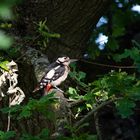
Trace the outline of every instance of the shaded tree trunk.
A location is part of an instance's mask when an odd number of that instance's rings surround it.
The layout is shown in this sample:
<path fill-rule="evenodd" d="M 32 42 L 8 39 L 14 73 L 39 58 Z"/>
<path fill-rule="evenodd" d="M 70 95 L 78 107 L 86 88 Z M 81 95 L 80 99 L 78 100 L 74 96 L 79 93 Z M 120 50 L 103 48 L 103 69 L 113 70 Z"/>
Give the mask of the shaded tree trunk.
<path fill-rule="evenodd" d="M 71 57 L 81 57 L 84 52 L 85 52 L 90 35 L 99 19 L 104 13 L 109 5 L 110 4 L 110 0 L 73 0 L 72 1 L 66 0 L 29 0 L 28 1 L 24 0 L 22 4 L 18 10 L 18 14 L 21 14 L 21 19 L 20 17 L 18 25 L 23 25 L 24 28 L 21 27 L 26 35 L 29 34 L 33 35 L 36 31 L 36 27 L 35 22 L 37 23 L 42 20 L 42 21 L 47 20 L 47 25 L 52 32 L 58 33 L 62 36 L 61 37 L 60 39 L 54 39 L 50 41 L 49 46 L 44 53 L 46 53 L 49 57 L 50 58 L 54 58 L 54 56 L 65 54 Z"/>
<path fill-rule="evenodd" d="M 99 19 L 103 14 L 105 10 L 109 5 L 110 1 L 108 0 L 90 0 L 86 1 L 82 0 L 42 0 L 23 0 L 22 4 L 18 8 L 18 14 L 20 15 L 17 24 L 17 26 L 21 35 L 28 36 L 26 35 L 36 36 L 36 24 L 34 24 L 40 22 L 38 21 L 42 21 L 47 20 L 47 25 L 52 32 L 58 33 L 62 36 L 61 37 L 60 39 L 51 39 L 48 46 L 44 52 L 42 53 L 47 54 L 47 55 L 50 59 L 57 57 L 59 55 L 64 54 L 69 56 L 73 58 L 77 58 L 81 57 L 84 52 L 85 52 L 90 35 L 94 27 L 98 21 Z M 30 78 L 33 79 L 34 75 L 35 74 L 31 75 L 32 71 L 35 72 L 35 68 L 34 70 L 30 70 L 28 75 L 25 74 L 29 71 L 27 70 L 25 70 L 22 74 L 20 82 L 21 81 L 22 81 L 21 86 L 23 83 L 23 89 L 25 92 L 27 96 L 26 97 L 30 96 L 34 85 L 31 84 L 33 84 L 32 80 L 29 80 Z M 36 120 L 28 121 L 26 126 L 29 126 L 33 124 L 38 124 L 42 118 L 40 119 Z M 61 111 L 57 110 L 59 111 L 55 114 L 60 114 L 60 117 L 62 121 L 64 115 L 59 113 Z M 59 126 L 62 126 L 58 124 L 56 127 L 59 131 Z M 44 68 L 43 66 L 43 71 L 39 66 L 39 70 L 40 70 L 44 72 Z M 41 128 L 32 133 L 38 133 L 36 131 L 40 131 Z M 34 59 L 36 57 L 35 56 L 31 57 L 37 62 L 38 61 Z M 38 57 L 41 54 L 37 54 Z M 46 64 L 43 62 L 44 65 L 48 65 Z M 23 129 L 25 129 L 23 124 Z M 40 74 L 36 74 L 36 76 L 38 75 Z M 68 114 L 67 112 L 64 114 Z M 34 123 L 37 121 L 38 123 Z M 31 130 L 29 131 L 33 131 L 35 130 Z M 34 128 L 34 125 L 33 126 L 32 128 Z M 22 61 L 22 64 L 24 65 Z M 44 125 L 46 125 L 45 122 Z M 30 53 L 33 54 L 35 53 Z M 25 77 L 23 76 L 26 75 Z M 60 103 L 63 104 L 65 103 Z M 44 121 L 46 122 L 43 118 Z"/>

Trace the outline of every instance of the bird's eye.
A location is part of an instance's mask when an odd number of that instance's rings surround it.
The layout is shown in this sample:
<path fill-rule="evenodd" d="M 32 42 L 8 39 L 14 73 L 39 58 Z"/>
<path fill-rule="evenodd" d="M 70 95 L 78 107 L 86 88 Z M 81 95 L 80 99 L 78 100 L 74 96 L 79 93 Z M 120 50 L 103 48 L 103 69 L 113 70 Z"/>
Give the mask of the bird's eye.
<path fill-rule="evenodd" d="M 67 57 L 64 57 L 64 59 L 67 59 Z"/>

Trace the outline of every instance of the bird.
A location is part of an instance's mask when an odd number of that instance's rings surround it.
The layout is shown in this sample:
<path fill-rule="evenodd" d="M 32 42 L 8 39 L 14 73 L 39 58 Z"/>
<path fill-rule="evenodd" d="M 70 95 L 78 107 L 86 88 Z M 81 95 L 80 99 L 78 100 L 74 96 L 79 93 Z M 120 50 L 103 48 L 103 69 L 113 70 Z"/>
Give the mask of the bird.
<path fill-rule="evenodd" d="M 50 90 L 50 89 L 55 88 L 61 91 L 62 92 L 62 90 L 61 90 L 56 86 L 58 86 L 64 81 L 65 81 L 70 71 L 70 69 L 69 64 L 73 62 L 78 61 L 77 59 L 71 59 L 67 56 L 65 56 L 57 58 L 57 60 L 48 66 L 48 68 L 45 74 L 41 79 L 37 86 L 33 91 L 34 92 L 38 91 L 42 89 L 43 89 L 47 92 L 51 91 Z"/>

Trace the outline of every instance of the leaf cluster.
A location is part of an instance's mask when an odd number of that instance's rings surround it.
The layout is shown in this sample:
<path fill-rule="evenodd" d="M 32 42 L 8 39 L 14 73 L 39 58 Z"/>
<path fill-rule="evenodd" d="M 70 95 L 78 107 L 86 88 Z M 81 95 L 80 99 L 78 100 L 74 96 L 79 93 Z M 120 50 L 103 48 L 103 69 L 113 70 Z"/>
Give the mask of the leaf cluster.
<path fill-rule="evenodd" d="M 16 133 L 14 131 L 10 131 L 6 132 L 0 131 L 0 139 L 3 140 L 8 140 L 14 137 Z"/>
<path fill-rule="evenodd" d="M 80 95 L 81 93 L 80 87 L 79 89 L 77 86 L 77 89 L 70 87 L 68 91 L 70 98 L 79 99 L 81 99 L 85 100 L 85 105 L 81 107 L 81 105 L 77 110 L 76 118 L 83 109 L 88 109 L 86 110 L 93 109 L 96 105 L 97 107 L 100 103 L 105 102 L 111 99 L 116 99 L 114 103 L 117 110 L 118 110 L 118 114 L 119 114 L 124 118 L 128 117 L 134 113 L 134 109 L 136 106 L 136 101 L 140 100 L 140 93 L 139 95 L 140 89 L 140 81 L 135 76 L 135 74 L 131 75 L 127 74 L 126 72 L 122 72 L 120 69 L 118 72 L 114 71 L 112 71 L 97 80 L 96 80 L 91 83 L 87 84 L 87 87 L 83 86 L 85 93 L 84 95 Z M 85 89 L 86 87 L 86 91 Z"/>
<path fill-rule="evenodd" d="M 39 38 L 38 45 L 41 46 L 43 45 L 45 48 L 48 46 L 49 40 L 51 38 L 60 38 L 60 34 L 56 33 L 50 32 L 50 29 L 48 27 L 46 22 L 47 22 L 45 19 L 44 21 L 40 21 L 37 25 L 37 31 L 39 34 Z"/>
<path fill-rule="evenodd" d="M 51 107 L 49 106 L 57 102 L 57 99 L 54 97 L 52 96 L 55 94 L 51 93 L 53 94 L 47 94 L 49 95 L 45 96 L 39 100 L 34 99 L 30 99 L 28 103 L 25 105 L 17 105 L 15 106 L 2 108 L 1 111 L 4 113 L 9 113 L 10 111 L 11 115 L 11 116 L 16 117 L 18 120 L 23 119 L 27 119 L 31 117 L 32 117 L 33 113 L 35 112 L 39 112 L 41 113 L 46 117 L 50 119 L 54 117 L 53 116 L 52 112 L 47 108 Z"/>
<path fill-rule="evenodd" d="M 116 51 L 122 51 L 124 48 L 124 52 L 126 51 L 125 49 L 129 46 L 123 46 L 123 49 L 122 46 L 122 41 L 126 35 L 127 36 L 132 36 L 128 34 L 130 33 L 128 32 L 133 32 L 133 30 L 127 28 L 131 26 L 132 23 L 132 27 L 135 22 L 139 22 L 140 18 L 139 13 L 132 11 L 132 7 L 135 5 L 139 4 L 139 2 L 137 1 L 129 2 L 131 1 L 125 1 L 117 0 L 119 1 L 114 1 L 108 10 L 108 11 L 100 18 L 104 20 L 99 20 L 99 21 L 96 28 L 93 32 L 90 39 L 89 40 L 89 45 L 88 49 L 89 57 L 93 59 L 94 59 L 100 56 L 100 55 L 104 55 L 108 58 L 114 58 L 114 54 L 117 55 Z M 98 43 L 96 43 L 97 37 L 98 39 L 99 34 L 102 34 L 108 37 L 108 38 L 106 42 L 108 43 L 103 43 L 102 41 Z M 133 37 L 133 39 L 130 37 L 129 39 L 130 43 L 132 41 L 133 43 L 134 39 Z M 100 43 L 101 45 L 103 49 L 100 49 Z M 130 50 L 127 51 L 131 51 L 131 47 Z M 94 46 L 94 50 L 93 48 Z M 116 60 L 115 58 L 114 60 Z"/>

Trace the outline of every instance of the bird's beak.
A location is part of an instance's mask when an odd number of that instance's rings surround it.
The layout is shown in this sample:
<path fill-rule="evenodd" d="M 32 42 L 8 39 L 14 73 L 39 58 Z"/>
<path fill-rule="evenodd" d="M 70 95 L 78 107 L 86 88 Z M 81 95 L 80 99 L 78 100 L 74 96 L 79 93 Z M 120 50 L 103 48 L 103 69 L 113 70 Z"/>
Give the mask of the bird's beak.
<path fill-rule="evenodd" d="M 78 59 L 70 59 L 70 63 L 78 61 Z"/>

